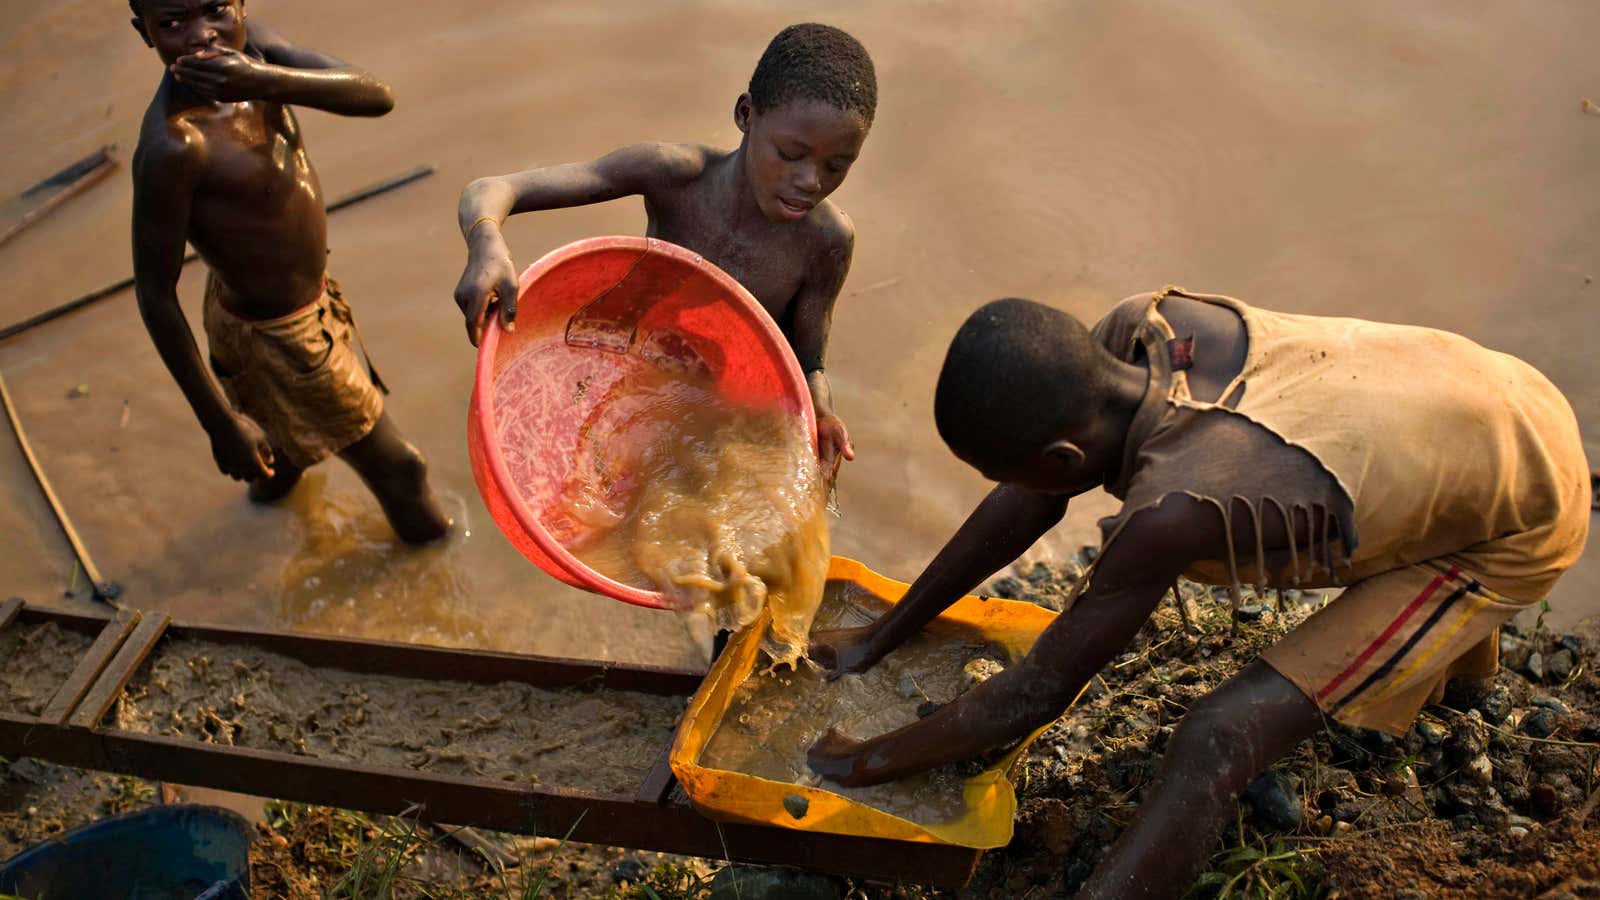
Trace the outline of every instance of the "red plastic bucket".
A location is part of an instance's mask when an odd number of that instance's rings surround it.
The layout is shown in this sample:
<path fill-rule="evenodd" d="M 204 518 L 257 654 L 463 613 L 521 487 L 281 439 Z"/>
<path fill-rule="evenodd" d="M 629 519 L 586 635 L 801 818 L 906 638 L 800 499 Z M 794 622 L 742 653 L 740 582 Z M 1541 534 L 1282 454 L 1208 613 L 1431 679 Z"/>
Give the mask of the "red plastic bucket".
<path fill-rule="evenodd" d="M 651 238 L 616 236 L 580 240 L 552 251 L 521 273 L 516 330 L 503 332 L 496 317 L 486 329 L 479 348 L 468 420 L 468 450 L 477 486 L 496 525 L 522 554 L 549 574 L 572 585 L 642 606 L 668 609 L 671 605 L 662 593 L 623 584 L 587 567 L 567 549 L 577 525 L 560 503 L 566 486 L 578 474 L 580 441 L 584 440 L 585 459 L 606 447 L 590 437 L 608 424 L 607 412 L 628 389 L 628 375 L 650 367 L 697 369 L 709 375 L 720 395 L 747 405 L 776 405 L 803 419 L 815 445 L 815 418 L 806 382 L 782 332 L 747 290 L 719 268 L 680 246 Z"/>

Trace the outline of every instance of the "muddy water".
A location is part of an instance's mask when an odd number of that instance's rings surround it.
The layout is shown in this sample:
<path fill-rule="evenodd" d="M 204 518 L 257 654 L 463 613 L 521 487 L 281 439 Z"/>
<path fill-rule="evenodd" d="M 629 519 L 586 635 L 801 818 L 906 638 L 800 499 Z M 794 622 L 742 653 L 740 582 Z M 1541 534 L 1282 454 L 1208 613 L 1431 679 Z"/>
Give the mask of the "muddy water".
<path fill-rule="evenodd" d="M 52 623 L 27 627 L 14 625 L 0 632 L 0 710 L 32 716 L 40 714 L 69 675 L 92 642 L 92 637 L 63 629 Z"/>
<path fill-rule="evenodd" d="M 624 795 L 633 794 L 670 740 L 684 705 L 683 698 L 604 690 L 548 690 L 512 682 L 488 685 L 348 673 L 308 666 L 291 658 L 258 650 L 186 640 L 172 640 L 161 645 L 121 697 L 113 714 L 117 729 L 336 760 Z"/>
<path fill-rule="evenodd" d="M 978 632 L 945 625 L 914 637 L 867 673 L 828 681 L 807 666 L 792 672 L 758 672 L 738 687 L 722 723 L 703 752 L 700 764 L 793 784 L 818 786 L 920 824 L 950 823 L 964 812 L 963 781 L 975 772 L 968 766 L 948 766 L 881 785 L 852 789 L 822 780 L 806 766 L 806 752 L 831 726 L 858 740 L 876 736 L 911 723 L 934 707 L 948 703 L 973 684 L 1004 667 L 1005 651 L 989 646 Z M 866 624 L 887 609 L 889 604 L 852 582 L 828 582 L 826 596 L 817 617 L 817 629 L 845 628 Z"/>
<path fill-rule="evenodd" d="M 780 408 L 744 408 L 721 399 L 713 382 L 695 375 L 645 368 L 628 377 L 604 399 L 578 439 L 575 462 L 557 502 L 544 518 L 572 552 L 592 568 L 630 586 L 661 591 L 680 611 L 705 616 L 714 628 L 732 631 L 748 626 L 766 607 L 773 615 L 763 646 L 774 662 L 794 667 L 804 653 L 829 562 L 825 483 L 806 430 Z M 517 379 L 515 365 L 500 380 Z"/>
<path fill-rule="evenodd" d="M 1534 362 L 1573 400 L 1592 459 L 1600 455 L 1600 369 L 1591 364 L 1600 276 L 1600 116 L 1584 112 L 1583 97 L 1600 102 L 1600 5 L 1580 0 L 1527 4 L 1184 2 L 838 4 L 808 14 L 856 32 L 878 61 L 882 106 L 862 157 L 837 197 L 859 232 L 852 273 L 836 312 L 828 372 L 860 456 L 843 471 L 833 549 L 909 580 L 987 487 L 941 447 L 928 412 L 944 344 L 969 310 L 993 296 L 1027 294 L 1091 319 L 1124 294 L 1174 282 L 1296 312 L 1347 314 L 1450 328 Z M 638 138 L 734 143 L 730 106 L 769 35 L 798 15 L 788 3 L 688 2 L 410 4 L 251 0 L 250 11 L 296 40 L 369 66 L 395 85 L 398 110 L 377 122 L 303 113 L 308 148 L 331 195 L 426 161 L 439 169 L 434 179 L 332 217 L 330 267 L 348 289 L 370 348 L 395 391 L 388 409 L 431 459 L 435 481 L 464 511 L 458 544 L 417 554 L 395 545 L 359 481 L 336 462 L 317 471 L 284 509 L 254 510 L 213 468 L 205 442 L 143 333 L 129 294 L 0 347 L 0 364 L 54 481 L 102 569 L 128 587 L 130 601 L 189 617 L 631 660 L 694 663 L 704 658 L 676 618 L 568 590 L 536 572 L 493 532 L 473 490 L 462 434 L 472 357 L 449 297 L 464 258 L 452 215 L 460 187 L 475 175 L 592 156 Z M 15 193 L 107 141 L 129 152 L 160 66 L 110 3 L 65 0 L 0 5 L 0 196 Z M 0 250 L 0 320 L 13 321 L 127 274 L 130 185 L 119 174 Z M 55 599 L 73 580 L 70 557 L 8 439 L 0 439 L 0 593 Z M 515 218 L 506 230 L 519 264 L 581 235 L 643 232 L 639 202 Z M 1553 596 L 1552 623 L 1600 611 L 1599 550 Z M 1036 556 L 1078 545 L 1113 504 L 1101 496 L 1079 502 Z M 195 323 L 202 275 L 192 268 L 180 288 Z"/>

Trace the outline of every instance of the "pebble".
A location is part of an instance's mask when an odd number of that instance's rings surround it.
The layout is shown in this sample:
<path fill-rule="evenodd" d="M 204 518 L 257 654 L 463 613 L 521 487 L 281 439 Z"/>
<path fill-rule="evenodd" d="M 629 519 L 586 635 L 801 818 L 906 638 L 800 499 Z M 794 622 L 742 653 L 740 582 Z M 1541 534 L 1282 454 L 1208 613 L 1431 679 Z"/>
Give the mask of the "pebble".
<path fill-rule="evenodd" d="M 796 819 L 803 819 L 809 811 L 809 800 L 803 796 L 796 794 L 786 795 L 783 801 L 783 806 L 790 816 Z"/>
<path fill-rule="evenodd" d="M 711 881 L 709 895 L 710 900 L 838 900 L 845 894 L 840 880 L 830 876 L 790 869 L 731 865 L 718 871 Z"/>
<path fill-rule="evenodd" d="M 1541 782 L 1533 785 L 1529 790 L 1529 799 L 1532 806 L 1539 814 L 1548 818 L 1557 815 L 1561 809 L 1561 802 L 1559 794 L 1553 786 L 1547 783 Z"/>
<path fill-rule="evenodd" d="M 1272 830 L 1280 832 L 1291 832 L 1297 830 L 1304 821 L 1304 809 L 1299 797 L 1286 776 L 1277 770 L 1270 769 L 1252 781 L 1242 795 L 1242 799 L 1250 805 L 1258 821 Z"/>
<path fill-rule="evenodd" d="M 1482 784 L 1488 784 L 1492 782 L 1493 776 L 1493 769 L 1491 761 L 1486 753 L 1480 753 L 1469 761 L 1466 767 L 1467 774 L 1474 780 Z"/>
<path fill-rule="evenodd" d="M 1408 765 L 1391 774 L 1382 782 L 1382 789 L 1384 793 L 1394 796 L 1402 795 L 1411 789 L 1420 787 L 1418 778 L 1413 767 Z"/>
<path fill-rule="evenodd" d="M 1335 826 L 1333 818 L 1327 814 L 1317 818 L 1313 824 L 1313 829 L 1319 836 L 1327 836 L 1332 832 Z"/>
<path fill-rule="evenodd" d="M 987 591 L 989 595 L 1005 599 L 1017 600 L 1022 598 L 1025 590 L 1023 583 L 1017 578 L 1010 576 L 1005 576 L 992 583 Z"/>
<path fill-rule="evenodd" d="M 1576 657 L 1581 657 L 1582 653 L 1582 641 L 1579 636 L 1571 634 L 1565 634 L 1560 639 L 1560 645 L 1563 649 L 1570 650 Z"/>
<path fill-rule="evenodd" d="M 1512 710 L 1512 703 L 1509 691 L 1503 685 L 1497 685 L 1486 694 L 1479 703 L 1477 708 L 1482 714 L 1484 720 L 1490 724 L 1497 725 L 1503 723 Z"/>
<path fill-rule="evenodd" d="M 1519 670 L 1523 668 L 1532 652 L 1532 647 L 1527 641 L 1508 633 L 1503 632 L 1500 637 L 1499 646 L 1502 665 L 1511 670 Z"/>
<path fill-rule="evenodd" d="M 1533 706 L 1546 708 L 1563 715 L 1571 714 L 1571 710 L 1564 702 L 1552 696 L 1546 695 L 1534 695 L 1530 701 Z"/>
<path fill-rule="evenodd" d="M 1529 655 L 1524 667 L 1526 672 L 1534 681 L 1542 681 L 1545 676 L 1544 660 L 1542 654 L 1534 652 Z"/>
<path fill-rule="evenodd" d="M 1451 821 L 1456 831 L 1463 832 L 1472 830 L 1478 825 L 1478 821 L 1476 817 L 1469 813 L 1464 813 L 1454 817 Z"/>
<path fill-rule="evenodd" d="M 1560 714 L 1550 709 L 1541 707 L 1533 710 L 1523 717 L 1520 726 L 1522 733 L 1537 738 L 1547 738 L 1558 729 L 1560 724 Z"/>
<path fill-rule="evenodd" d="M 1262 619 L 1267 611 L 1267 607 L 1261 604 L 1243 604 L 1235 611 L 1235 619 L 1240 622 L 1247 623 L 1253 623 Z"/>
<path fill-rule="evenodd" d="M 1526 829 L 1530 829 L 1536 825 L 1535 821 L 1528 817 L 1514 814 L 1508 816 L 1505 823 L 1510 827 L 1521 827 Z"/>
<path fill-rule="evenodd" d="M 610 872 L 613 882 L 619 884 L 625 882 L 633 884 L 638 884 L 648 875 L 649 869 L 641 860 L 633 858 L 625 858 L 613 865 Z"/>
<path fill-rule="evenodd" d="M 1426 744 L 1431 745 L 1438 745 L 1448 736 L 1447 732 L 1425 719 L 1419 719 L 1416 725 L 1416 730 Z"/>
<path fill-rule="evenodd" d="M 1546 673 L 1553 682 L 1563 683 L 1569 678 L 1576 667 L 1577 661 L 1575 654 L 1569 649 L 1561 649 L 1552 654 L 1546 662 Z"/>
<path fill-rule="evenodd" d="M 1520 826 L 1512 826 L 1507 829 L 1507 834 L 1513 837 L 1520 838 L 1526 836 L 1529 832 L 1528 828 Z"/>

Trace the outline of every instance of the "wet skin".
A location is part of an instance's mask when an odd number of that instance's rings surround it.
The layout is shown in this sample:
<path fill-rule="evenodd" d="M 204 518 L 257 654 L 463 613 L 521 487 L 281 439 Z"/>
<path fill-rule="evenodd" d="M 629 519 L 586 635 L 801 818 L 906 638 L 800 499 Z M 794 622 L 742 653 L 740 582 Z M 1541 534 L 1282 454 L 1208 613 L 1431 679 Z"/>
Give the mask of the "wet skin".
<path fill-rule="evenodd" d="M 319 298 L 326 261 L 326 216 L 320 187 L 289 104 L 301 104 L 343 115 L 379 116 L 393 108 L 389 88 L 365 72 L 324 54 L 294 46 L 268 27 L 249 21 L 241 0 L 146 0 L 132 26 L 168 67 L 145 116 L 133 162 L 134 188 L 133 241 L 137 297 L 141 314 L 162 358 L 211 439 L 214 458 L 224 475 L 251 482 L 251 499 L 267 502 L 287 494 L 300 472 L 277 459 L 259 425 L 232 408 L 204 362 L 176 294 L 186 242 L 194 245 L 221 283 L 224 305 L 245 317 L 263 319 L 284 316 Z M 411 541 L 429 540 L 444 533 L 450 524 L 424 481 L 421 454 L 401 437 L 386 413 L 373 432 L 341 453 L 375 491 L 399 534 Z"/>
<path fill-rule="evenodd" d="M 846 428 L 833 410 L 824 359 L 834 305 L 850 265 L 855 229 L 846 215 L 826 199 L 841 184 L 859 153 L 869 128 L 859 115 L 822 102 L 799 100 L 757 113 L 747 93 L 736 100 L 734 119 L 744 136 L 736 150 L 726 151 L 695 145 L 648 143 L 626 147 L 589 162 L 568 164 L 476 180 L 463 191 L 457 217 L 468 246 L 468 262 L 454 294 L 472 344 L 479 343 L 487 316 L 498 306 L 503 325 L 514 328 L 517 269 L 499 226 L 509 214 L 598 203 L 636 194 L 644 197 L 648 235 L 687 247 L 715 264 L 744 285 L 781 327 L 806 374 L 818 420 L 819 454 L 831 476 L 842 460 L 855 458 Z"/>
<path fill-rule="evenodd" d="M 1227 558 L 1224 520 L 1213 506 L 1181 493 L 1135 515 L 1098 560 L 1090 588 L 1048 628 L 1025 659 L 916 724 L 861 742 L 830 732 L 812 748 L 808 760 L 816 772 L 846 785 L 875 784 L 1011 744 L 1060 715 L 1095 674 L 1125 649 L 1180 573 L 1197 561 Z M 1323 722 L 1315 703 L 1263 663 L 1255 663 L 1191 707 L 1169 745 L 1160 773 L 1139 812 L 1078 896 L 1090 897 L 1164 897 L 1182 894 L 1209 854 L 1240 792 L 1259 771 L 1313 733 Z M 866 628 L 821 634 L 812 640 L 811 658 L 839 673 L 865 671 L 959 598 L 1021 554 L 1064 517 L 1069 498 L 1106 482 L 1120 464 L 1126 435 L 1149 378 L 1145 366 L 1118 363 L 1093 425 L 1044 448 L 1015 471 L 985 473 L 999 482 L 891 611 Z M 1179 335 L 1196 335 L 1196 368 L 1188 372 L 1195 398 L 1212 401 L 1243 366 L 1247 345 L 1243 325 L 1231 311 L 1186 298 L 1167 297 L 1160 307 Z M 1262 520 L 1263 544 L 1268 553 L 1308 539 L 1309 523 L 1298 517 L 1291 524 L 1271 510 Z M 1245 547 L 1256 539 L 1247 517 L 1237 517 L 1232 540 Z"/>

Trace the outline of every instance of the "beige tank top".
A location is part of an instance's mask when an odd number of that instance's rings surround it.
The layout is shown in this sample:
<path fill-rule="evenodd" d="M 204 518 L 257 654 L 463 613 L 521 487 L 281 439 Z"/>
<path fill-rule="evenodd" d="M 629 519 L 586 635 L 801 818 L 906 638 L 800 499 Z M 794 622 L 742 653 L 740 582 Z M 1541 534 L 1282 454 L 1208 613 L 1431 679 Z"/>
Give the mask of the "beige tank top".
<path fill-rule="evenodd" d="M 1271 312 L 1228 297 L 1172 289 L 1127 299 L 1095 327 L 1094 334 L 1119 360 L 1149 360 L 1151 383 L 1130 431 L 1122 470 L 1108 490 L 1125 501 L 1121 512 L 1101 523 L 1107 545 L 1130 517 L 1177 491 L 1214 503 L 1231 527 L 1234 516 L 1247 513 L 1255 524 L 1256 548 L 1229 548 L 1229 559 L 1197 563 L 1190 575 L 1208 583 L 1322 586 L 1347 584 L 1403 565 L 1447 558 L 1507 597 L 1526 600 L 1544 597 L 1558 575 L 1580 555 L 1588 526 L 1587 467 L 1573 411 L 1559 391 L 1532 366 L 1454 334 L 1427 328 Z M 1182 356 L 1207 352 L 1179 341 L 1159 309 L 1160 298 L 1173 294 L 1218 305 L 1239 314 L 1249 336 L 1245 366 L 1214 404 L 1190 396 Z M 1269 507 L 1287 521 L 1310 522 L 1309 540 L 1280 554 L 1262 554 L 1259 522 Z"/>

